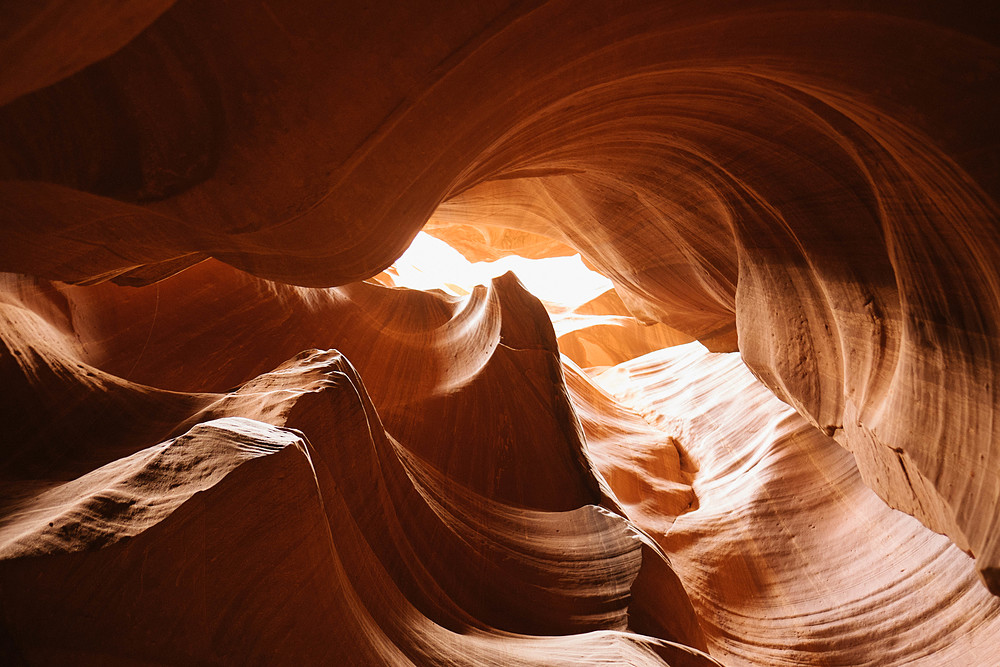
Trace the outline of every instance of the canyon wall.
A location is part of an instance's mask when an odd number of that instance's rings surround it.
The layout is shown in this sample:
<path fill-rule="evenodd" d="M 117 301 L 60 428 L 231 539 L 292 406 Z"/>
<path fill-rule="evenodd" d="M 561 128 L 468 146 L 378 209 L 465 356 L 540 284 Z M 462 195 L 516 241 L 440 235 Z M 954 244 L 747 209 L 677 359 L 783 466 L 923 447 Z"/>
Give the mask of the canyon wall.
<path fill-rule="evenodd" d="M 754 664 L 990 664 L 1000 591 L 1000 448 L 997 382 L 1000 363 L 1000 174 L 995 110 L 1000 106 L 1000 17 L 990 3 L 884 2 L 441 2 L 431 3 L 207 2 L 73 3 L 58 0 L 0 8 L 1 432 L 0 519 L 1 652 L 23 662 L 138 662 L 583 663 Z M 473 256 L 494 257 L 522 246 L 534 257 L 578 252 L 616 286 L 592 312 L 639 321 L 565 332 L 562 348 L 590 373 L 562 358 L 544 307 L 509 275 L 462 298 L 364 283 L 390 266 L 423 226 Z M 718 356 L 686 345 L 615 365 L 633 354 L 696 338 Z"/>

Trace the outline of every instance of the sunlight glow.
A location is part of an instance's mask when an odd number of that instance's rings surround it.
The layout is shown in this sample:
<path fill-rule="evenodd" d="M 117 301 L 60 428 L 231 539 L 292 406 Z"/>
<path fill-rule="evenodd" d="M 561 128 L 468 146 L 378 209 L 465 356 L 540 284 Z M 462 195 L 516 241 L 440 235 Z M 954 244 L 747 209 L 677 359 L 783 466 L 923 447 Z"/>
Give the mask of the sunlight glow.
<path fill-rule="evenodd" d="M 587 268 L 579 255 L 535 260 L 510 255 L 494 262 L 470 262 L 460 253 L 444 242 L 421 231 L 407 250 L 388 271 L 396 285 L 424 290 L 441 289 L 454 295 L 468 294 L 476 284 L 488 284 L 491 279 L 512 270 L 528 290 L 552 308 L 559 310 L 574 308 L 598 296 L 614 286 L 608 278 Z"/>

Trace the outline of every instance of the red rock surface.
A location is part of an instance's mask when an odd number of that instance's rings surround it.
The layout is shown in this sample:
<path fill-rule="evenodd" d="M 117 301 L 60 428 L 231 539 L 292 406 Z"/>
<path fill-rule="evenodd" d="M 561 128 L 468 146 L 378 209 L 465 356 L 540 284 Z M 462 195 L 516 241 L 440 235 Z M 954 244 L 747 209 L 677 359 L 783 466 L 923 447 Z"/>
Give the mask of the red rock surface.
<path fill-rule="evenodd" d="M 972 561 L 944 536 L 933 534 L 911 517 L 887 507 L 862 481 L 852 456 L 771 394 L 733 354 L 710 354 L 695 344 L 655 352 L 598 375 L 596 383 L 614 394 L 617 409 L 633 409 L 660 432 L 659 446 L 648 446 L 637 452 L 622 445 L 623 439 L 590 440 L 594 459 L 616 489 L 621 488 L 626 514 L 658 541 L 690 593 L 713 655 L 727 665 L 795 664 L 904 665 L 989 665 L 995 662 L 1000 619 L 1000 602 L 982 586 Z M 680 470 L 670 444 L 683 453 Z M 677 483 L 691 479 L 689 492 Z"/>
<path fill-rule="evenodd" d="M 704 650 L 728 664 L 993 664 L 1000 576 L 1000 447 L 997 385 L 1000 357 L 1000 171 L 995 110 L 1000 104 L 1000 21 L 991 3 L 885 2 L 502 2 L 373 3 L 361 8 L 304 1 L 50 2 L 0 7 L 0 485 L 0 651 L 9 663 L 120 663 L 713 664 Z M 426 223 L 465 252 L 493 258 L 523 246 L 534 257 L 577 253 L 612 280 L 618 293 L 582 308 L 617 321 L 564 334 L 565 348 L 584 367 L 617 365 L 595 379 L 561 357 L 544 307 L 509 275 L 462 298 L 361 283 L 387 269 Z M 688 347 L 625 360 L 690 338 L 737 356 L 712 356 Z"/>

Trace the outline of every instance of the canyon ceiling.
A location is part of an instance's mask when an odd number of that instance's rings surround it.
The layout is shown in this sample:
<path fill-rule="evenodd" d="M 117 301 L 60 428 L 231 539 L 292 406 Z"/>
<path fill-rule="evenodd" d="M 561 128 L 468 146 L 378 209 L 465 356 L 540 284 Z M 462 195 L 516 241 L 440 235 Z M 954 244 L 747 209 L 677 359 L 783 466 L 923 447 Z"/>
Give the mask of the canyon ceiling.
<path fill-rule="evenodd" d="M 470 1 L 404 2 L 47 0 L 0 5 L 0 652 L 4 664 L 342 664 L 997 665 L 1000 645 L 1000 13 L 994 2 Z M 389 268 L 423 228 L 475 260 L 578 254 L 615 287 L 586 303 L 548 309 L 510 273 L 461 296 L 395 287 Z"/>

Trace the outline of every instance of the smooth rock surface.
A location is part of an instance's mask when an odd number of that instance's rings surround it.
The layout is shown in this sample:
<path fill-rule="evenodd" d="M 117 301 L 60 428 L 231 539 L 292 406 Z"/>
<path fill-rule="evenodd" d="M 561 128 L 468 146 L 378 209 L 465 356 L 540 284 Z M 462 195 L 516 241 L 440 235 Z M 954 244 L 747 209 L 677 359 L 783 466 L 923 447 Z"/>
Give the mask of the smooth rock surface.
<path fill-rule="evenodd" d="M 73 3 L 55 0 L 0 8 L 0 533 L 4 550 L 1 651 L 29 662 L 311 662 L 455 664 L 658 661 L 706 664 L 703 648 L 735 663 L 992 664 L 1000 573 L 1000 136 L 1000 16 L 994 3 L 710 0 L 703 2 L 537 0 L 339 5 L 308 0 Z M 373 285 L 424 226 L 473 257 L 580 255 L 613 282 L 616 291 L 554 317 L 572 363 L 563 364 L 545 308 L 508 275 L 461 298 Z M 632 357 L 695 338 L 713 351 L 738 351 L 750 374 L 686 349 L 637 361 Z M 242 459 L 239 431 L 248 419 L 261 455 Z M 243 512 L 258 489 L 274 496 L 274 512 Z M 688 363 L 697 368 L 685 390 L 666 376 Z M 146 554 L 164 592 L 148 602 Z M 152 464 L 159 447 L 179 469 Z M 597 389 L 583 368 L 606 371 Z"/>

